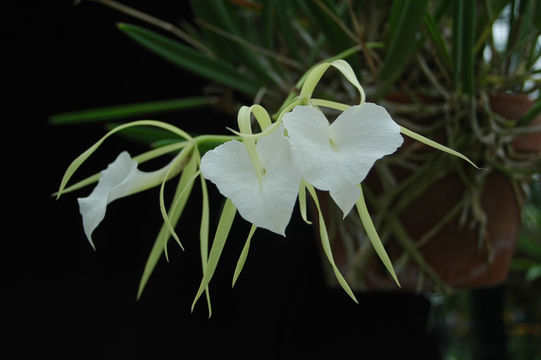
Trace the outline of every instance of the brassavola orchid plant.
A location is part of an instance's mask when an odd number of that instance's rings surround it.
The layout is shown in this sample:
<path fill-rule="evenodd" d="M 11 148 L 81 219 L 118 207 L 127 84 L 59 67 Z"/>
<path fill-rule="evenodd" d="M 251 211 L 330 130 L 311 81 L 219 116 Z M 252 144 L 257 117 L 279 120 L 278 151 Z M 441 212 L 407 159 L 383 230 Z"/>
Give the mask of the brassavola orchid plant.
<path fill-rule="evenodd" d="M 396 151 L 403 143 L 403 134 L 432 147 L 463 159 L 475 166 L 470 160 L 463 155 L 397 124 L 383 107 L 365 101 L 365 93 L 350 65 L 342 59 L 315 65 L 299 82 L 300 94 L 289 97 L 273 118 L 261 105 L 242 106 L 238 112 L 238 131 L 230 129 L 234 135 L 204 135 L 193 137 L 183 130 L 164 122 L 149 120 L 136 121 L 116 127 L 73 161 L 62 178 L 57 197 L 98 181 L 90 196 L 78 199 L 85 234 L 93 248 L 92 233 L 105 216 L 107 205 L 115 200 L 159 185 L 160 207 L 164 223 L 145 267 L 138 292 L 140 296 L 157 262 L 164 252 L 167 258 L 167 243 L 171 236 L 184 249 L 174 228 L 182 213 L 195 182 L 199 180 L 202 192 L 202 210 L 200 226 L 200 245 L 203 276 L 192 305 L 192 309 L 205 291 L 210 315 L 211 311 L 209 287 L 237 211 L 244 220 L 252 224 L 233 276 L 234 286 L 246 260 L 254 233 L 258 227 L 284 236 L 295 205 L 298 200 L 301 218 L 308 223 L 306 191 L 310 195 L 317 210 L 320 237 L 323 249 L 339 283 L 348 295 L 356 302 L 355 295 L 334 262 L 329 237 L 320 207 L 316 190 L 327 191 L 345 217 L 355 208 L 373 247 L 396 284 L 400 286 L 392 264 L 374 226 L 365 202 L 361 183 L 377 160 Z M 124 151 L 102 172 L 69 187 L 67 183 L 75 172 L 94 151 L 110 136 L 124 129 L 135 126 L 150 126 L 164 129 L 178 136 L 179 142 L 157 148 L 133 158 Z M 313 92 L 325 72 L 332 67 L 339 71 L 359 92 L 360 104 L 350 105 L 313 97 Z M 211 181 L 226 199 L 209 252 L 209 221 L 210 213 L 207 180 Z M 166 166 L 153 172 L 144 172 L 138 169 L 138 164 L 169 153 L 177 153 Z M 180 173 L 180 179 L 169 209 L 165 208 L 164 189 L 166 181 Z M 331 124 L 320 108 L 330 108 L 341 112 Z M 254 133 L 252 115 L 255 119 L 260 131 Z"/>

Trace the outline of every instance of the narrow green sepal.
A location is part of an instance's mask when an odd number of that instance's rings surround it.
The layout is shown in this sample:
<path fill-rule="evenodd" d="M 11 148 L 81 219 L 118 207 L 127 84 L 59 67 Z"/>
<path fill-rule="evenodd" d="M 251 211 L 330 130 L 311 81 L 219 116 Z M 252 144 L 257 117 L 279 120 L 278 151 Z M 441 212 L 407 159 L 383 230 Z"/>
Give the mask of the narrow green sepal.
<path fill-rule="evenodd" d="M 257 228 L 257 226 L 253 225 L 252 226 L 248 235 L 247 239 L 237 262 L 232 282 L 232 287 L 234 287 L 239 276 L 243 268 L 248 255 L 251 242 L 251 240 Z"/>
<path fill-rule="evenodd" d="M 236 213 L 236 209 L 231 200 L 227 199 L 224 205 L 212 245 L 204 273 L 198 290 L 191 306 L 191 311 L 193 312 L 195 305 L 197 301 L 209 284 L 215 270 L 231 228 Z"/>
<path fill-rule="evenodd" d="M 200 252 L 201 256 L 202 268 L 203 274 L 206 269 L 208 258 L 209 228 L 210 217 L 208 189 L 207 190 L 206 180 L 200 172 L 200 180 L 202 196 L 202 209 L 200 227 Z M 210 298 L 210 294 L 209 285 L 205 289 L 205 293 L 207 302 L 208 312 L 209 319 L 212 315 L 212 307 Z M 195 152 L 195 156 L 197 156 L 199 167 L 201 158 L 199 151 L 196 146 Z"/>
<path fill-rule="evenodd" d="M 397 277 L 395 272 L 391 261 L 381 241 L 373 223 L 367 208 L 362 189 L 362 185 L 359 185 L 360 191 L 360 196 L 356 203 L 357 210 L 364 228 L 374 249 L 380 258 L 386 268 L 398 286 L 401 287 Z"/>
<path fill-rule="evenodd" d="M 305 223 L 310 224 L 311 226 L 312 222 L 308 220 L 307 216 L 306 195 L 306 184 L 304 180 L 301 180 L 298 197 L 299 205 L 301 216 Z"/>
<path fill-rule="evenodd" d="M 173 164 L 164 177 L 160 187 L 159 197 L 159 201 L 160 209 L 162 216 L 167 227 L 171 234 L 183 251 L 185 250 L 181 242 L 172 225 L 165 206 L 164 194 L 165 184 L 169 176 L 170 170 L 174 168 L 178 163 L 185 161 L 187 157 L 191 154 L 193 150 L 193 146 L 186 146 L 181 152 Z M 178 199 L 185 197 L 189 197 L 189 193 L 185 194 L 187 190 L 192 188 L 192 183 L 200 172 L 196 172 L 188 181 L 189 186 L 186 186 L 182 191 Z M 164 248 L 166 259 L 169 262 L 168 255 L 167 244 L 164 244 Z M 174 202 L 172 208 L 178 205 Z"/>
<path fill-rule="evenodd" d="M 338 282 L 347 294 L 357 303 L 358 302 L 350 287 L 345 279 L 340 272 L 333 258 L 330 242 L 328 234 L 322 213 L 318 199 L 315 190 L 312 185 L 308 184 L 307 183 L 306 187 L 312 198 L 315 204 L 318 211 L 319 227 L 319 232 L 322 245 L 325 254 L 332 268 L 336 278 Z"/>
<path fill-rule="evenodd" d="M 193 157 L 186 165 L 180 177 L 173 199 L 173 203 L 169 209 L 168 216 L 171 226 L 175 227 L 178 222 L 180 217 L 182 214 L 188 199 L 188 195 L 191 191 L 191 187 L 194 183 L 189 181 L 190 179 L 197 170 L 197 162 L 195 157 Z M 140 281 L 137 295 L 137 299 L 140 298 L 144 289 L 164 250 L 164 246 L 167 242 L 171 235 L 167 225 L 164 222 L 156 238 L 144 268 L 142 276 Z"/>
<path fill-rule="evenodd" d="M 400 126 L 401 133 L 425 144 L 439 150 L 455 156 L 460 158 L 466 161 L 476 168 L 482 169 L 475 165 L 472 161 L 462 154 L 452 149 L 447 147 L 427 138 L 408 129 L 402 126 Z"/>

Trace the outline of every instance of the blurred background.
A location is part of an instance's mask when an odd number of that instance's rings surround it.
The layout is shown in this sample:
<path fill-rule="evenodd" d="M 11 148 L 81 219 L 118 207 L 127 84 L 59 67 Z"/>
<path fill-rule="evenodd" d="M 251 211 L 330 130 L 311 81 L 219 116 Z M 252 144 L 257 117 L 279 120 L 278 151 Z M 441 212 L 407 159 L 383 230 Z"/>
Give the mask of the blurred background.
<path fill-rule="evenodd" d="M 470 21 L 455 14 L 468 11 L 442 0 L 398 8 L 393 2 L 315 1 L 303 7 L 300 0 L 286 6 L 283 1 L 222 1 L 239 22 L 231 28 L 206 16 L 217 2 L 123 1 L 131 7 L 202 37 L 213 58 L 226 59 L 246 82 L 221 83 L 140 44 L 132 31 L 119 31 L 118 22 L 138 25 L 193 48 L 170 32 L 98 2 L 55 1 L 11 4 L 5 33 L 8 47 L 6 72 L 7 108 L 5 187 L 9 195 L 9 215 L 3 219 L 6 236 L 6 295 L 14 304 L 4 310 L 10 328 L 3 349 L 10 358 L 49 358 L 90 355 L 98 358 L 183 356 L 276 359 L 323 356 L 339 359 L 410 356 L 429 359 L 541 359 L 541 196 L 539 188 L 539 153 L 515 156 L 507 130 L 516 128 L 503 114 L 495 120 L 482 110 L 492 93 L 518 93 L 532 100 L 529 108 L 538 107 L 539 67 L 531 58 L 540 55 L 538 5 L 535 1 L 489 1 L 492 19 L 484 27 L 504 23 L 510 18 L 528 24 L 518 29 L 531 37 L 523 41 L 519 35 L 512 41 L 531 51 L 524 61 L 511 45 L 498 52 L 493 40 L 472 56 L 473 81 L 466 62 L 458 76 L 456 59 L 467 58 L 468 50 L 456 55 L 456 19 Z M 190 314 L 190 304 L 200 281 L 201 269 L 197 239 L 201 193 L 195 190 L 178 225 L 186 253 L 170 243 L 169 263 L 161 259 L 139 302 L 135 299 L 142 270 L 161 223 L 157 188 L 110 204 L 106 218 L 93 235 L 97 249 L 94 253 L 83 233 L 76 197 L 90 193 L 88 188 L 56 200 L 52 197 L 68 164 L 103 135 L 111 123 L 148 118 L 166 121 L 195 133 L 226 134 L 225 126 L 235 127 L 237 105 L 252 104 L 257 97 L 274 111 L 294 89 L 294 84 L 311 65 L 340 53 L 354 65 L 370 100 L 389 103 L 401 121 L 452 143 L 482 166 L 510 175 L 524 202 L 517 211 L 520 227 L 510 231 L 515 234 L 503 281 L 472 282 L 464 287 L 429 262 L 437 276 L 411 261 L 402 270 L 414 279 L 404 291 L 389 290 L 385 283 L 350 266 L 351 255 L 335 253 L 349 273 L 360 304 L 356 305 L 328 279 L 326 265 L 321 259 L 315 232 L 294 212 L 287 239 L 262 231 L 255 236 L 245 269 L 234 289 L 229 284 L 249 226 L 238 218 L 210 287 L 214 312 L 210 321 L 202 300 Z M 135 113 L 111 121 L 50 124 L 52 116 L 92 108 L 192 97 L 214 98 L 213 104 L 147 114 Z M 124 149 L 134 155 L 149 149 L 149 133 L 139 137 L 113 136 L 80 170 L 79 180 L 102 169 Z M 484 144 L 477 138 L 463 138 L 461 133 L 471 133 L 470 112 L 461 113 L 452 106 L 470 107 L 475 97 L 482 138 L 490 137 L 489 127 L 504 131 Z M 354 96 L 341 81 L 328 80 L 321 96 L 354 103 Z M 399 236 L 390 233 L 387 240 L 393 261 L 404 255 Z M 425 38 L 409 48 L 393 49 L 410 27 L 411 39 Z M 433 113 L 459 120 L 431 127 L 425 121 Z M 472 44 L 482 43 L 482 9 L 477 9 L 478 17 Z M 270 79 L 260 74 L 246 53 L 252 53 L 269 70 Z M 214 187 L 209 189 L 215 216 L 222 200 Z M 412 19 L 420 12 L 419 23 L 402 28 L 401 13 Z M 404 162 L 443 161 L 415 153 Z M 460 176 L 471 177 L 471 170 L 450 165 Z M 363 239 L 356 239 L 352 254 L 361 254 Z M 373 180 L 374 201 L 384 180 Z M 263 11 L 270 11 L 275 22 L 259 20 Z M 479 183 L 474 181 L 468 198 L 475 198 Z M 528 122 L 521 117 L 523 127 L 536 121 L 537 111 Z M 406 92 L 407 103 L 391 95 Z M 161 161 L 145 164 L 144 170 L 158 167 Z M 405 62 L 390 61 L 406 51 Z M 396 219 L 380 219 L 381 229 Z M 383 38 L 369 38 L 384 28 Z M 392 160 L 378 169 L 393 168 Z M 411 70 L 426 66 L 433 71 Z M 417 222 L 429 222 L 419 214 Z M 355 21 L 348 11 L 360 15 Z M 470 35 L 460 35 L 466 44 Z M 231 49 L 221 54 L 219 46 Z M 401 204 L 398 196 L 390 204 Z M 421 253 L 429 261 L 429 251 Z"/>

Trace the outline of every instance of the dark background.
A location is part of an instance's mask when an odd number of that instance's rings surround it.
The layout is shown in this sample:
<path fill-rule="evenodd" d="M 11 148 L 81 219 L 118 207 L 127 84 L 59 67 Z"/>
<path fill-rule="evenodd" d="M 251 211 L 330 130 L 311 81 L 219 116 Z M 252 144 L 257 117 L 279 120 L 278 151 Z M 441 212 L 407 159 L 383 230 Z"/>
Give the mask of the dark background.
<path fill-rule="evenodd" d="M 114 25 L 117 21 L 137 22 L 99 4 L 85 2 L 75 7 L 71 1 L 43 1 L 38 3 L 18 2 L 5 10 L 4 37 L 5 102 L 3 187 L 8 199 L 3 218 L 3 297 L 12 301 L 3 308 L 9 334 L 2 349 L 11 358 L 57 358 L 62 355 L 78 358 L 151 358 L 230 356 L 236 358 L 283 359 L 327 356 L 334 359 L 367 358 L 392 358 L 413 355 L 417 358 L 437 358 L 437 336 L 426 328 L 430 303 L 422 297 L 409 294 L 358 294 L 359 305 L 354 304 L 343 291 L 325 288 L 316 242 L 311 228 L 303 224 L 296 209 L 286 239 L 261 230 L 256 233 L 244 271 L 234 290 L 230 286 L 234 268 L 250 227 L 238 217 L 211 285 L 213 316 L 208 319 L 203 297 L 192 314 L 189 307 L 202 276 L 197 238 L 201 194 L 195 190 L 180 224 L 180 234 L 187 251 L 182 253 L 172 241 L 169 246 L 170 262 L 160 261 L 140 301 L 135 301 L 138 284 L 148 254 L 161 224 L 157 189 L 114 202 L 108 208 L 106 218 L 93 234 L 97 250 L 93 252 L 84 235 L 76 199 L 89 193 L 89 188 L 55 201 L 51 195 L 57 188 L 64 171 L 71 161 L 104 134 L 104 125 L 50 126 L 46 118 L 55 113 L 109 105 L 201 95 L 206 82 L 165 62 L 141 48 L 119 32 Z M 154 118 L 169 121 L 190 131 L 223 132 L 234 120 L 211 110 L 199 110 Z M 145 150 L 142 146 L 117 137 L 107 142 L 76 174 L 77 180 L 101 170 L 124 149 L 134 155 Z M 181 19 L 190 19 L 189 11 L 183 1 L 124 1 L 132 6 L 174 23 Z M 216 215 L 222 199 L 211 185 L 211 215 Z"/>

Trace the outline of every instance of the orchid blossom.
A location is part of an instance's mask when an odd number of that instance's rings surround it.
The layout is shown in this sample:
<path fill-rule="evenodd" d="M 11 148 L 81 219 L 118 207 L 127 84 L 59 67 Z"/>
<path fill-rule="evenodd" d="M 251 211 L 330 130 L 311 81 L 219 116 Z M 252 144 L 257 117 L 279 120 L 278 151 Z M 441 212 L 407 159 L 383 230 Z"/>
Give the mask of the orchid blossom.
<path fill-rule="evenodd" d="M 364 199 L 361 183 L 377 160 L 394 152 L 403 142 L 402 134 L 474 164 L 463 155 L 398 125 L 382 106 L 365 102 L 365 94 L 350 65 L 341 59 L 314 66 L 297 84 L 301 89 L 300 94 L 289 97 L 272 121 L 266 110 L 260 105 L 242 106 L 238 113 L 239 131 L 232 130 L 236 136 L 204 135 L 193 138 L 181 129 L 162 122 L 147 120 L 122 125 L 112 130 L 68 166 L 57 196 L 99 180 L 97 185 L 88 197 L 79 199 L 85 234 L 92 245 L 91 233 L 104 218 L 107 205 L 114 200 L 160 184 L 160 208 L 165 221 L 149 257 L 140 285 L 138 297 L 163 251 L 167 257 L 167 241 L 172 235 L 182 247 L 174 229 L 183 210 L 196 178 L 200 177 L 202 194 L 202 208 L 200 230 L 200 243 L 203 277 L 191 308 L 205 291 L 211 314 L 208 288 L 237 211 L 252 226 L 237 264 L 233 280 L 234 285 L 244 265 L 255 229 L 262 228 L 284 236 L 297 199 L 302 218 L 309 223 L 306 212 L 306 190 L 316 206 L 322 247 L 333 269 L 339 283 L 350 297 L 356 301 L 355 296 L 334 262 L 327 230 L 315 189 L 327 191 L 346 217 L 355 205 L 359 217 L 376 252 L 395 282 L 399 284 L 391 262 L 373 224 Z M 68 188 L 67 183 L 75 171 L 101 144 L 108 136 L 127 127 L 140 125 L 160 127 L 182 138 L 181 142 L 149 152 L 133 159 L 125 151 L 101 173 Z M 323 75 L 331 66 L 337 69 L 359 92 L 359 105 L 350 105 L 312 97 L 313 91 Z M 209 210 L 206 180 L 211 181 L 226 199 L 212 244 L 209 252 Z M 154 172 L 146 173 L 137 169 L 138 160 L 147 160 L 173 151 L 179 152 L 168 165 Z M 164 194 L 165 182 L 180 172 L 182 172 L 169 212 L 165 209 Z M 331 124 L 319 107 L 332 108 L 341 112 Z M 210 143 L 216 146 L 200 157 L 201 147 Z M 252 131 L 252 114 L 257 122 L 261 131 L 257 134 Z"/>
<path fill-rule="evenodd" d="M 345 217 L 353 207 L 360 195 L 359 185 L 366 176 L 376 160 L 395 151 L 402 144 L 403 140 L 398 126 L 383 107 L 374 104 L 366 103 L 362 105 L 353 106 L 340 114 L 331 125 L 322 112 L 311 106 L 298 106 L 291 112 L 285 115 L 283 120 L 294 152 L 298 158 L 302 175 L 305 181 L 311 184 L 317 189 L 329 191 L 332 198 L 342 211 Z"/>
<path fill-rule="evenodd" d="M 124 151 L 103 171 L 97 185 L 88 197 L 80 198 L 78 200 L 80 212 L 82 216 L 84 231 L 92 247 L 95 248 L 91 235 L 94 230 L 105 217 L 106 209 L 107 205 L 113 201 L 120 198 L 131 195 L 144 190 L 161 184 L 166 174 L 173 176 L 180 171 L 180 167 L 176 165 L 176 170 L 172 172 L 170 171 L 177 162 L 175 158 L 168 164 L 162 168 L 152 172 L 143 172 L 137 168 L 138 164 L 137 161 L 131 158 L 128 152 Z"/>
<path fill-rule="evenodd" d="M 281 235 L 285 236 L 285 229 L 290 220 L 297 196 L 301 178 L 298 165 L 287 140 L 283 135 L 283 128 L 279 128 L 278 131 L 260 139 L 256 146 L 256 152 L 261 161 L 264 171 L 260 180 L 247 150 L 242 143 L 235 140 L 223 144 L 205 154 L 201 161 L 201 170 L 204 177 L 216 184 L 221 194 L 230 199 L 237 208 L 239 213 L 244 219 L 260 228 L 267 229 Z"/>

